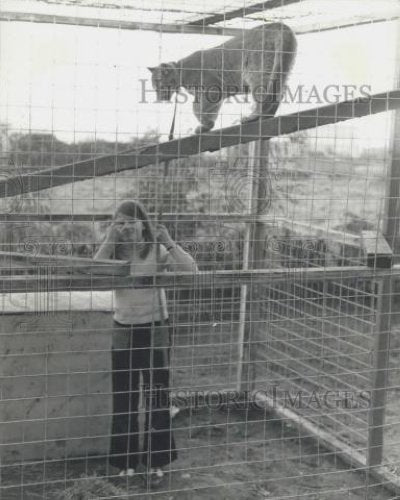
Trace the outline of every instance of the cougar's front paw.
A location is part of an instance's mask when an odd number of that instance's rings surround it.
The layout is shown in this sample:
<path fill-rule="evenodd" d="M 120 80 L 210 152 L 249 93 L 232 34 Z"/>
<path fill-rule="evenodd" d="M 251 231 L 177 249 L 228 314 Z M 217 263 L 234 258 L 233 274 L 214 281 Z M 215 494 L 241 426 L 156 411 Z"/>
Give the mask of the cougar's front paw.
<path fill-rule="evenodd" d="M 242 118 L 241 123 L 245 123 L 255 121 L 261 119 L 261 116 L 257 114 L 252 114 L 250 115 Z"/>
<path fill-rule="evenodd" d="M 198 134 L 207 132 L 211 130 L 213 126 L 214 125 L 199 125 L 195 130 L 195 134 Z"/>

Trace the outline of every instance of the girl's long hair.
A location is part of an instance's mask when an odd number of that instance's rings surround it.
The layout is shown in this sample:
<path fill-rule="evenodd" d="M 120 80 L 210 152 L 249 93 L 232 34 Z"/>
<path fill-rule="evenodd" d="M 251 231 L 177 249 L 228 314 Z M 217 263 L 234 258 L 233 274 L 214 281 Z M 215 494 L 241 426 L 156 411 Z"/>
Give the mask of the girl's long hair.
<path fill-rule="evenodd" d="M 144 259 L 147 257 L 153 246 L 156 242 L 156 237 L 154 229 L 146 210 L 144 206 L 139 202 L 131 200 L 122 202 L 116 209 L 113 219 L 116 220 L 117 216 L 120 214 L 137 219 L 141 220 L 143 224 L 143 237 L 145 244 L 143 245 L 143 249 L 140 253 L 140 257 Z M 118 243 L 115 246 L 115 258 L 118 259 L 119 257 L 122 245 Z"/>

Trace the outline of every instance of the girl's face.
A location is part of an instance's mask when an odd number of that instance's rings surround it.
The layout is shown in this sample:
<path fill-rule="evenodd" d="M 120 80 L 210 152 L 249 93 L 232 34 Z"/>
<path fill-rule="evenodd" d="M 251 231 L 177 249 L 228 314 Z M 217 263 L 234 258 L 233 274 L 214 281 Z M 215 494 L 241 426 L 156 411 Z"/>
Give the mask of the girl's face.
<path fill-rule="evenodd" d="M 131 217 L 124 214 L 117 214 L 116 218 L 114 222 L 119 232 L 120 241 L 128 243 L 130 242 L 135 243 L 144 242 L 143 233 L 144 226 L 143 221 Z"/>

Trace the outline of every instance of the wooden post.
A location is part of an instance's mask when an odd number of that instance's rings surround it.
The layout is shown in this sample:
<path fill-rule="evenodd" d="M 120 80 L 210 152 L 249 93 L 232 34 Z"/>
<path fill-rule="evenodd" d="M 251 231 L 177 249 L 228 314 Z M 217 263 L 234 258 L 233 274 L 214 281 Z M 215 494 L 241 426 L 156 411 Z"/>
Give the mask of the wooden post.
<path fill-rule="evenodd" d="M 237 391 L 249 391 L 253 388 L 255 375 L 253 362 L 252 335 L 253 327 L 252 322 L 257 321 L 260 317 L 259 311 L 260 287 L 252 284 L 242 286 L 241 291 L 239 341 L 239 361 L 237 377 Z M 261 215 L 267 193 L 265 189 L 267 181 L 269 183 L 267 160 L 268 158 L 269 140 L 260 140 L 251 144 L 251 148 L 249 152 L 251 167 L 248 174 L 252 182 L 251 193 L 249 193 L 248 208 L 250 213 L 257 216 Z M 257 219 L 246 227 L 243 269 L 257 269 L 263 257 L 264 223 Z M 258 302 L 252 301 L 255 296 Z"/>
<path fill-rule="evenodd" d="M 383 456 L 384 430 L 390 346 L 391 313 L 393 282 L 393 277 L 390 275 L 379 280 L 377 294 L 378 292 L 376 327 L 375 331 L 374 366 L 369 417 L 368 453 L 367 462 L 369 467 L 381 464 Z M 396 109 L 394 117 L 392 132 L 392 161 L 387 183 L 386 195 L 385 218 L 383 222 L 383 233 L 395 256 L 398 246 L 398 242 L 400 179 L 400 112 Z M 399 46 L 400 40 L 400 23 L 397 27 L 397 39 L 396 62 L 397 82 L 400 83 L 400 50 Z M 379 253 L 383 247 L 377 243 L 376 248 Z M 379 260 L 386 268 L 385 261 L 379 255 Z M 378 267 L 378 257 L 376 257 L 374 265 Z"/>
<path fill-rule="evenodd" d="M 247 390 L 247 387 L 243 388 L 244 383 L 243 378 L 244 374 L 245 352 L 245 329 L 246 321 L 247 303 L 248 287 L 247 284 L 240 286 L 240 301 L 239 318 L 238 341 L 238 359 L 237 382 L 237 391 Z M 243 270 L 248 270 L 249 266 L 250 244 L 251 231 L 250 230 L 250 225 L 248 222 L 245 229 L 243 254 L 242 267 Z M 253 178 L 256 158 L 255 154 L 256 150 L 256 142 L 254 142 L 249 144 L 248 150 L 249 166 L 247 174 L 248 178 Z M 247 213 L 251 215 L 253 193 L 253 189 L 251 189 L 248 194 Z"/>
<path fill-rule="evenodd" d="M 395 256 L 400 251 L 399 230 L 400 191 L 400 110 L 394 111 L 394 119 L 392 133 L 392 142 L 391 147 L 392 151 L 391 164 L 387 187 L 386 202 L 386 210 L 385 212 L 387 217 L 383 231 L 387 240 L 393 251 Z M 400 86 L 400 68 L 398 80 Z M 398 37 L 400 44 L 400 33 Z M 400 58 L 400 48 L 398 58 Z"/>
<path fill-rule="evenodd" d="M 365 256 L 367 266 L 371 268 L 388 269 L 392 268 L 393 262 L 393 252 L 390 246 L 384 237 L 380 232 L 372 231 L 362 231 L 362 236 L 361 241 Z"/>
<path fill-rule="evenodd" d="M 258 217 L 270 208 L 272 192 L 270 175 L 268 161 L 270 144 L 269 140 L 260 140 L 257 144 L 256 154 L 257 162 L 257 168 L 254 174 L 253 190 L 256 195 L 253 195 L 253 211 Z M 254 389 L 256 376 L 256 371 L 255 362 L 257 358 L 258 348 L 254 344 L 255 337 L 255 332 L 262 328 L 262 304 L 264 285 L 260 283 L 251 285 L 249 312 L 250 317 L 247 323 L 248 331 L 247 335 L 248 349 L 248 382 L 250 390 Z M 264 242 L 266 238 L 266 224 L 257 218 L 251 228 L 251 242 L 250 269 L 259 269 L 264 266 L 265 256 Z"/>
<path fill-rule="evenodd" d="M 383 455 L 384 424 L 385 420 L 385 412 L 390 344 L 391 304 L 391 276 L 379 280 L 377 284 L 377 292 L 378 296 L 377 307 L 377 314 L 375 332 L 374 352 L 373 385 L 371 393 L 368 428 L 368 448 L 367 465 L 370 467 L 381 464 Z"/>

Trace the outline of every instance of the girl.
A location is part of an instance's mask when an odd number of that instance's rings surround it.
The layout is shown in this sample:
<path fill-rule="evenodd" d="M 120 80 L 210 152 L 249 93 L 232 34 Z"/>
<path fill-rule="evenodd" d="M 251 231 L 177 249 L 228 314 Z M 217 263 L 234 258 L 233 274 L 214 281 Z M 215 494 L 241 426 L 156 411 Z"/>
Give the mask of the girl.
<path fill-rule="evenodd" d="M 177 456 L 170 420 L 168 355 L 169 338 L 168 315 L 164 290 L 155 288 L 128 289 L 114 290 L 114 325 L 112 341 L 112 376 L 113 406 L 112 429 L 110 452 L 110 465 L 117 468 L 120 475 L 133 475 L 140 461 L 139 442 L 138 410 L 141 372 L 145 389 L 146 418 L 143 448 L 144 452 L 143 461 L 148 470 L 158 478 L 163 476 L 162 467 L 174 460 Z M 119 205 L 104 240 L 94 258 L 128 260 L 131 264 L 131 274 L 136 276 L 140 274 L 150 275 L 163 270 L 195 272 L 198 268 L 193 258 L 175 243 L 164 226 L 160 225 L 154 228 L 144 208 L 139 202 L 125 201 Z"/>

